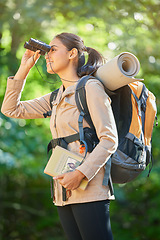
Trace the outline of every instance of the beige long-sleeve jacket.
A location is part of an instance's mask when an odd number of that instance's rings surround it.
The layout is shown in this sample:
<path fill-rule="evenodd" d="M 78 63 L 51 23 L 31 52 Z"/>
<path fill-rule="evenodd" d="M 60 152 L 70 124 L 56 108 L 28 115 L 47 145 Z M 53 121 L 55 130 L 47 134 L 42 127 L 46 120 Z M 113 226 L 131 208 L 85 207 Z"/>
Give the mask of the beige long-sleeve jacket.
<path fill-rule="evenodd" d="M 55 194 L 54 199 L 55 205 L 62 206 L 67 204 L 87 202 L 96 201 L 115 198 L 111 195 L 108 185 L 107 187 L 102 185 L 105 170 L 104 166 L 108 159 L 116 150 L 118 143 L 117 131 L 110 103 L 111 103 L 110 99 L 104 90 L 102 83 L 95 79 L 90 79 L 86 85 L 86 94 L 87 102 L 90 114 L 96 130 L 97 135 L 100 140 L 98 144 L 90 154 L 88 154 L 83 164 L 78 167 L 78 170 L 82 172 L 89 180 L 89 183 L 86 190 L 77 189 L 72 191 L 68 200 L 64 202 L 62 200 L 62 190 L 58 181 L 54 181 Z M 25 80 L 16 80 L 10 77 L 7 82 L 7 88 L 1 110 L 3 114 L 9 117 L 16 118 L 28 119 L 43 118 L 43 113 L 51 110 L 49 101 L 50 99 L 50 93 L 42 97 L 27 101 L 20 101 L 21 95 L 25 82 Z M 50 121 L 50 127 L 53 139 L 54 138 L 64 137 L 79 132 L 78 123 L 79 113 L 75 101 L 75 93 L 76 83 L 63 91 L 63 86 L 61 86 L 56 99 L 53 103 L 52 113 Z M 80 155 L 79 151 L 80 141 L 76 141 L 69 144 L 67 149 Z M 84 127 L 90 127 L 85 120 L 84 119 Z"/>

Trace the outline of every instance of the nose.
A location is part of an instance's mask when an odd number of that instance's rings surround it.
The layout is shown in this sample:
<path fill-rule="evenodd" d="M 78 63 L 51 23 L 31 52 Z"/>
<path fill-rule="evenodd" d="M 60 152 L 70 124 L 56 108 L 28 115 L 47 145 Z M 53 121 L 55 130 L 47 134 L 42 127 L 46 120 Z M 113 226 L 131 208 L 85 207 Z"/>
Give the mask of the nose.
<path fill-rule="evenodd" d="M 47 52 L 45 56 L 45 59 L 48 60 L 49 58 L 49 52 Z"/>

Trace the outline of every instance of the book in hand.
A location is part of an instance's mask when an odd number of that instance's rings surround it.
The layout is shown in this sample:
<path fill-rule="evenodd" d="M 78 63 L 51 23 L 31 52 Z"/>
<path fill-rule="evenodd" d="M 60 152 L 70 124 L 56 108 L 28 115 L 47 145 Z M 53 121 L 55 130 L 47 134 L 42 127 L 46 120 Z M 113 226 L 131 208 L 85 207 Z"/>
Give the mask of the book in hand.
<path fill-rule="evenodd" d="M 80 156 L 63 148 L 59 146 L 56 146 L 44 170 L 44 173 L 53 177 L 54 177 L 67 172 L 73 171 L 82 163 L 83 159 L 84 158 Z M 83 179 L 79 187 L 78 188 L 82 190 L 85 190 L 87 186 L 88 182 L 88 180 L 87 179 Z"/>

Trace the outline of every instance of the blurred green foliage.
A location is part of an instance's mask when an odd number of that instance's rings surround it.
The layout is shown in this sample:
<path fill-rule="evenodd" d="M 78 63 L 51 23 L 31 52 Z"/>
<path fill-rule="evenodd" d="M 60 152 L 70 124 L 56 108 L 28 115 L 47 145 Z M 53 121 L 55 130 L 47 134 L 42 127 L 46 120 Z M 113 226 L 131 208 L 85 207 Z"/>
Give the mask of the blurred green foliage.
<path fill-rule="evenodd" d="M 144 83 L 155 95 L 157 99 L 158 115 L 159 119 L 160 99 L 160 57 L 159 53 L 160 25 L 160 0 L 126 0 L 122 1 L 114 0 L 81 0 L 77 1 L 73 0 L 45 1 L 39 0 L 1 0 L 0 7 L 0 106 L 3 100 L 6 86 L 6 80 L 9 75 L 14 75 L 17 70 L 24 51 L 23 44 L 31 37 L 39 39 L 48 43 L 56 34 L 64 31 L 71 32 L 79 35 L 84 39 L 85 45 L 93 47 L 100 51 L 107 59 L 111 59 L 121 52 L 126 51 L 131 52 L 137 56 L 141 64 L 141 68 L 138 76 L 145 79 Z M 46 161 L 46 146 L 51 137 L 48 119 L 24 120 L 8 119 L 0 113 L 0 219 L 0 240 L 32 240 L 51 239 L 60 240 L 65 239 L 58 217 L 56 209 L 53 205 L 50 196 L 49 178 L 43 175 L 43 171 Z M 160 166 L 160 125 L 153 130 L 153 153 L 154 165 L 149 178 L 147 179 L 148 169 L 133 182 L 125 185 L 115 185 L 116 200 L 111 203 L 111 216 L 112 228 L 115 240 L 160 240 L 160 219 L 159 215 L 160 209 L 160 186 L 159 182 Z M 43 80 L 35 67 L 30 71 L 22 96 L 22 100 L 35 98 L 54 90 L 61 85 L 54 77 L 46 73 L 45 58 L 41 57 L 37 65 L 44 79 L 52 83 L 48 83 Z"/>

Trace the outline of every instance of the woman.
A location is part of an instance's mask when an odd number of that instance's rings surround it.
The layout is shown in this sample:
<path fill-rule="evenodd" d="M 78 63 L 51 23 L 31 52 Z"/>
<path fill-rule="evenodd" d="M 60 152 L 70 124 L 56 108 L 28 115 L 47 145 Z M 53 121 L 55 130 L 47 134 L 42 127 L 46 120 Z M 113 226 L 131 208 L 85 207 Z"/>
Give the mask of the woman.
<path fill-rule="evenodd" d="M 99 142 L 92 152 L 88 154 L 83 163 L 75 171 L 66 173 L 54 178 L 54 203 L 57 207 L 61 223 L 66 234 L 69 240 L 109 240 L 113 239 L 110 223 L 109 210 L 110 199 L 115 198 L 111 194 L 108 185 L 107 187 L 102 185 L 104 174 L 104 165 L 115 151 L 117 147 L 117 134 L 116 127 L 110 103 L 110 99 L 104 90 L 102 83 L 95 79 L 90 79 L 86 85 L 86 95 L 89 111 L 99 139 Z M 54 37 L 50 44 L 51 48 L 50 52 L 46 55 L 47 72 L 51 74 L 57 73 L 63 82 L 53 103 L 52 113 L 50 121 L 50 127 L 53 138 L 59 138 L 78 133 L 78 121 L 79 113 L 75 101 L 75 90 L 77 83 L 82 76 L 91 73 L 103 64 L 103 59 L 100 53 L 93 49 L 85 46 L 81 38 L 71 33 L 62 33 Z M 20 101 L 20 97 L 27 75 L 39 57 L 39 50 L 35 53 L 27 49 L 22 59 L 21 64 L 15 76 L 8 78 L 7 87 L 1 111 L 8 117 L 30 119 L 39 118 L 43 118 L 43 113 L 51 110 L 49 102 L 51 93 L 39 98 L 28 101 Z M 67 145 L 69 150 L 80 155 L 79 151 L 80 143 L 78 140 Z M 83 178 L 87 178 L 89 182 L 87 188 L 83 191 L 78 188 Z M 71 192 L 70 196 L 68 197 L 67 201 L 63 201 L 62 194 L 62 186 Z M 88 61 L 84 66 L 84 52 L 88 52 Z M 84 128 L 89 126 L 84 119 Z"/>

